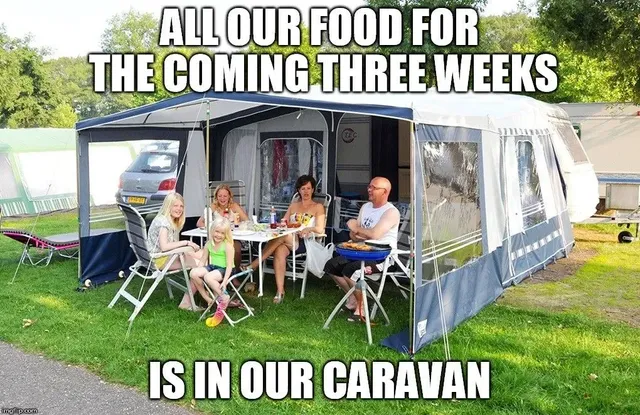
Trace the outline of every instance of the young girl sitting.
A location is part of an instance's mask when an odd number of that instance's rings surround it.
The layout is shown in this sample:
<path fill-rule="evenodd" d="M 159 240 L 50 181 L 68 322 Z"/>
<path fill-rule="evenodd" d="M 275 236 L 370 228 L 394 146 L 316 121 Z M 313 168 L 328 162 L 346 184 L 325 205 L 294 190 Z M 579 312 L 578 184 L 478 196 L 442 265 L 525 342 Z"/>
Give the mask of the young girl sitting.
<path fill-rule="evenodd" d="M 211 225 L 209 235 L 209 240 L 205 246 L 206 253 L 200 262 L 200 266 L 191 270 L 189 275 L 193 279 L 203 279 L 206 283 L 215 293 L 218 297 L 218 302 L 217 309 L 214 316 L 207 320 L 207 325 L 214 327 L 221 323 L 224 317 L 224 312 L 228 306 L 230 297 L 227 292 L 226 287 L 229 279 L 233 272 L 235 266 L 234 261 L 234 243 L 231 232 L 231 226 L 230 221 L 225 218 L 217 216 Z M 204 300 L 210 305 L 213 301 L 203 287 L 201 294 Z M 208 265 L 202 267 L 202 264 L 206 263 L 208 258 Z M 199 288 L 202 284 L 197 284 Z"/>

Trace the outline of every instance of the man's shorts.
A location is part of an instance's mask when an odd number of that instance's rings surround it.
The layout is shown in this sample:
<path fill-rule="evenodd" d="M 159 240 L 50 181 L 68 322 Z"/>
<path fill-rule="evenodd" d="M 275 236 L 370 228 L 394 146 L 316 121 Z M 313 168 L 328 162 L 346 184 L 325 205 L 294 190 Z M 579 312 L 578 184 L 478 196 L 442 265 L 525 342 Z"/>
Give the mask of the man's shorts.
<path fill-rule="evenodd" d="M 353 261 L 345 258 L 341 256 L 336 256 L 328 261 L 325 265 L 324 270 L 326 273 L 340 277 L 351 278 L 355 272 L 360 270 L 361 266 L 361 261 Z M 365 267 L 370 266 L 372 270 L 377 271 L 376 267 L 378 263 L 374 261 L 365 261 Z"/>

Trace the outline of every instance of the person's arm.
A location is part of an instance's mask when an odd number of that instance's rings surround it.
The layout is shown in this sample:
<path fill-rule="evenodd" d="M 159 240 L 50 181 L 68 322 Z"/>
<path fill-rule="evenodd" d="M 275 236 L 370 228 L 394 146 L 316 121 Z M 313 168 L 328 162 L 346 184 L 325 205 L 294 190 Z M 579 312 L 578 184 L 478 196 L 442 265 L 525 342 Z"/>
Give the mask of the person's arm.
<path fill-rule="evenodd" d="M 168 228 L 162 227 L 159 232 L 159 247 L 162 252 L 165 252 L 180 248 L 189 246 L 195 250 L 195 251 L 199 250 L 199 246 L 191 241 L 183 240 L 172 242 L 168 242 Z"/>
<path fill-rule="evenodd" d="M 379 222 L 372 228 L 366 229 L 357 224 L 356 223 L 352 231 L 359 237 L 365 239 L 372 239 L 376 240 L 379 239 L 394 226 L 399 223 L 400 217 L 399 212 L 395 209 L 388 209 L 382 216 Z"/>
<path fill-rule="evenodd" d="M 197 227 L 201 228 L 205 226 L 205 223 L 204 216 L 202 216 L 198 219 L 197 223 Z"/>
<path fill-rule="evenodd" d="M 232 273 L 234 266 L 234 257 L 235 253 L 234 242 L 229 243 L 225 243 L 226 261 L 226 269 L 221 286 L 222 292 L 226 291 L 226 287 L 229 279 Z"/>
<path fill-rule="evenodd" d="M 360 217 L 361 219 L 362 207 L 358 215 L 357 219 L 350 219 L 347 223 L 347 227 L 349 228 L 350 232 L 349 231 L 350 240 L 358 242 L 359 241 L 363 241 L 367 239 L 359 235 L 358 236 L 357 229 L 358 228 L 361 221 Z"/>
<path fill-rule="evenodd" d="M 209 252 L 208 248 L 210 245 L 210 241 L 208 241 L 203 248 L 204 251 L 200 257 L 197 262 L 197 267 L 202 267 L 206 265 L 208 265 L 209 259 Z"/>
<path fill-rule="evenodd" d="M 240 223 L 241 222 L 248 221 L 249 219 L 247 214 L 241 206 L 237 203 L 234 204 L 235 210 L 233 211 L 238 214 Z"/>

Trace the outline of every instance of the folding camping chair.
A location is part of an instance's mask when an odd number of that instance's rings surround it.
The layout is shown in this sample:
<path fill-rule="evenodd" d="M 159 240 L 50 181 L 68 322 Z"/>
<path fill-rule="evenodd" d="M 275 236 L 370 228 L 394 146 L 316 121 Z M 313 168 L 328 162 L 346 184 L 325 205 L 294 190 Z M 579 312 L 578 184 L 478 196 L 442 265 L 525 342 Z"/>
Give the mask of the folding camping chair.
<path fill-rule="evenodd" d="M 411 278 L 410 263 L 413 257 L 410 250 L 410 234 L 411 230 L 410 223 L 410 210 L 408 207 L 403 215 L 402 215 L 398 232 L 398 236 L 397 249 L 392 250 L 391 254 L 384 261 L 381 272 L 374 272 L 369 275 L 365 275 L 365 279 L 379 284 L 378 290 L 376 294 L 379 301 L 382 296 L 387 277 L 391 279 L 394 284 L 399 290 L 404 299 L 408 299 L 409 288 L 401 284 L 399 280 L 407 281 Z M 375 318 L 378 309 L 377 304 L 374 304 L 371 314 L 371 319 Z M 356 270 L 356 274 L 360 272 Z"/>
<path fill-rule="evenodd" d="M 406 203 L 394 203 L 401 213 L 401 218 L 398 230 L 398 238 L 397 249 L 394 249 L 381 265 L 381 269 L 374 269 L 372 274 L 365 275 L 365 279 L 370 283 L 372 282 L 379 285 L 376 296 L 380 301 L 386 283 L 387 277 L 391 279 L 394 284 L 399 290 L 404 299 L 408 299 L 409 288 L 401 284 L 400 280 L 408 281 L 410 277 L 410 262 L 412 258 L 410 250 L 410 205 Z M 360 208 L 366 201 L 347 200 L 340 198 L 336 198 L 336 204 L 337 207 L 334 219 L 339 228 L 349 219 L 357 217 Z M 375 303 L 371 313 L 371 319 L 375 318 L 378 308 Z M 352 279 L 358 281 L 360 274 L 360 269 L 353 274 Z"/>
<path fill-rule="evenodd" d="M 195 311 L 195 304 L 189 282 L 189 276 L 185 267 L 183 254 L 187 252 L 193 252 L 191 247 L 183 247 L 170 251 L 154 254 L 149 253 L 146 245 L 147 235 L 146 223 L 140 213 L 130 205 L 119 203 L 118 206 L 126 218 L 126 229 L 129 242 L 137 260 L 130 268 L 130 274 L 107 307 L 112 308 L 121 296 L 135 306 L 134 310 L 128 320 L 132 323 L 162 280 L 166 281 L 169 297 L 173 299 L 172 286 L 189 294 L 192 306 Z M 125 290 L 136 276 L 144 280 L 137 298 Z M 163 269 L 157 269 L 153 260 L 162 257 L 169 257 Z M 183 274 L 185 285 L 166 277 L 180 272 Z M 179 260 L 182 266 L 180 270 L 168 270 L 175 261 Z M 148 280 L 152 280 L 152 284 L 140 300 L 144 288 L 144 283 Z M 145 273 L 139 271 L 144 269 L 148 271 Z M 122 270 L 119 276 L 124 277 Z"/>
<path fill-rule="evenodd" d="M 239 322 L 248 318 L 254 316 L 252 308 L 248 305 L 242 296 L 241 291 L 247 282 L 252 279 L 253 270 L 247 270 L 232 275 L 229 279 L 227 287 L 231 287 L 233 293 L 230 297 L 229 301 L 233 301 L 236 297 L 240 299 L 247 313 L 240 318 L 233 320 L 225 310 L 224 312 L 224 317 L 232 327 Z M 210 310 L 216 302 L 217 297 L 213 291 L 205 281 L 204 286 L 210 296 L 214 300 L 202 313 L 198 321 L 202 320 Z M 237 288 L 233 283 L 234 280 L 244 277 Z"/>

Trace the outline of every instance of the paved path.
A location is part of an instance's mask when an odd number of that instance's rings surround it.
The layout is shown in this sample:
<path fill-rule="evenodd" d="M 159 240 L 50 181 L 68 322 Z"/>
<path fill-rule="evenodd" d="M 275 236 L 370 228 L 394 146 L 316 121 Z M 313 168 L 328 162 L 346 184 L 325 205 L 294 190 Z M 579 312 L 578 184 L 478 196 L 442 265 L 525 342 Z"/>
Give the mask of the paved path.
<path fill-rule="evenodd" d="M 36 408 L 38 414 L 82 415 L 91 414 L 109 415 L 113 414 L 160 415 L 165 414 L 174 415 L 192 415 L 196 413 L 168 402 L 151 401 L 143 394 L 130 388 L 108 384 L 95 375 L 84 369 L 71 366 L 39 356 L 25 353 L 11 345 L 0 341 L 0 408 Z M 15 415 L 21 412 L 14 411 Z"/>

